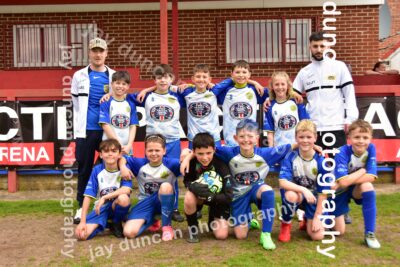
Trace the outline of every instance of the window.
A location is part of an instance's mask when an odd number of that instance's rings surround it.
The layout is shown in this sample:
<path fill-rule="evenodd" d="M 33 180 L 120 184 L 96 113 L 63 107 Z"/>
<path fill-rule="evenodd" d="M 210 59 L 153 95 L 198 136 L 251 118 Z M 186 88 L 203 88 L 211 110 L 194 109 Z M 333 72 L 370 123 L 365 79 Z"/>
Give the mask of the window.
<path fill-rule="evenodd" d="M 63 57 L 65 57 L 65 50 L 71 51 L 71 55 L 69 59 L 71 66 L 82 66 L 88 64 L 88 42 L 96 36 L 97 28 L 97 24 L 29 24 L 27 25 L 13 25 L 14 51 L 14 67 L 54 67 L 62 65 Z"/>
<path fill-rule="evenodd" d="M 308 46 L 308 38 L 311 32 L 311 19 L 270 19 L 266 20 L 242 20 L 226 21 L 226 63 L 232 63 L 239 59 L 243 59 L 251 63 L 293 62 L 299 62 L 308 61 L 310 57 Z"/>

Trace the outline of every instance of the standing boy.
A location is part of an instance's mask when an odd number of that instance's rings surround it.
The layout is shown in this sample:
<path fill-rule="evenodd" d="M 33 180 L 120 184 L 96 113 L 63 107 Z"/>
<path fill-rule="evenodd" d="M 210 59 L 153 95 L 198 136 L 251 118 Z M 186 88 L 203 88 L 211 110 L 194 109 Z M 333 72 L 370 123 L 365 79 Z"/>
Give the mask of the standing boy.
<path fill-rule="evenodd" d="M 126 71 L 117 71 L 112 76 L 112 93 L 111 97 L 108 101 L 101 103 L 100 108 L 99 124 L 101 125 L 104 131 L 103 140 L 110 138 L 116 139 L 121 143 L 123 154 L 132 154 L 132 147 L 135 137 L 138 123 L 136 107 L 133 101 L 125 99 L 130 85 L 130 74 Z"/>
<path fill-rule="evenodd" d="M 106 228 L 108 219 L 112 217 L 111 229 L 115 236 L 122 237 L 122 227 L 121 222 L 128 212 L 130 205 L 130 200 L 129 195 L 131 191 L 132 185 L 131 181 L 121 180 L 120 172 L 118 169 L 118 161 L 121 156 L 121 146 L 117 140 L 113 139 L 104 140 L 100 145 L 100 156 L 104 162 L 94 167 L 84 194 L 85 195 L 82 208 L 82 215 L 81 220 L 75 231 L 76 235 L 79 240 L 86 240 L 92 238 Z M 97 199 L 95 203 L 95 209 L 91 213 L 87 215 L 92 198 Z"/>
<path fill-rule="evenodd" d="M 233 65 L 231 74 L 231 78 L 233 82 L 233 86 L 226 86 L 226 81 L 216 85 L 212 90 L 217 96 L 219 103 L 222 104 L 223 114 L 223 132 L 226 145 L 231 146 L 237 146 L 237 142 L 233 138 L 237 124 L 244 119 L 250 119 L 256 122 L 258 105 L 263 103 L 268 96 L 268 90 L 266 87 L 262 96 L 258 93 L 254 86 L 248 84 L 251 75 L 250 66 L 245 60 L 238 60 Z"/>
<path fill-rule="evenodd" d="M 371 248 L 377 249 L 381 246 L 375 235 L 376 215 L 377 211 L 376 204 L 376 194 L 372 183 L 377 177 L 377 171 L 376 152 L 375 145 L 371 143 L 373 130 L 371 125 L 365 121 L 360 119 L 355 121 L 349 126 L 348 133 L 350 144 L 341 147 L 339 152 L 335 157 L 336 166 L 335 170 L 336 184 L 333 189 L 336 189 L 336 196 L 334 200 L 337 209 L 332 213 L 336 216 L 335 229 L 344 235 L 345 229 L 344 214 L 349 211 L 349 200 L 353 199 L 355 203 L 362 206 L 362 212 L 364 220 L 365 240 L 367 246 Z"/>
<path fill-rule="evenodd" d="M 197 214 L 196 211 L 201 209 L 204 203 L 209 206 L 209 221 L 216 239 L 223 240 L 227 238 L 229 230 L 228 221 L 230 213 L 230 205 L 232 198 L 232 191 L 229 187 L 229 181 L 231 177 L 229 169 L 225 163 L 214 156 L 215 152 L 215 145 L 213 136 L 208 133 L 197 133 L 193 140 L 193 154 L 195 158 L 190 161 L 189 172 L 185 174 L 184 179 L 185 186 L 189 189 L 185 194 L 184 207 L 189 229 L 189 238 L 186 240 L 190 243 L 195 243 L 199 242 L 198 234 L 199 234 Z M 198 181 L 203 178 L 203 183 Z"/>
<path fill-rule="evenodd" d="M 76 144 L 76 150 L 75 155 L 78 166 L 78 175 L 77 198 L 79 207 L 74 218 L 74 223 L 78 224 L 80 222 L 83 200 L 83 194 L 93 167 L 95 151 L 97 150 L 102 139 L 103 131 L 99 124 L 99 111 L 100 107 L 99 102 L 100 98 L 109 91 L 111 81 L 111 77 L 114 71 L 105 65 L 105 60 L 107 56 L 107 45 L 106 41 L 100 38 L 94 38 L 89 43 L 89 57 L 90 65 L 74 73 L 71 85 L 71 91 L 73 106 L 73 116 L 74 136 Z"/>
<path fill-rule="evenodd" d="M 295 132 L 295 138 L 298 145 L 297 149 L 288 154 L 282 162 L 279 178 L 279 182 L 280 188 L 285 190 L 285 197 L 282 202 L 283 208 L 282 220 L 279 238 L 281 242 L 290 242 L 291 221 L 295 212 L 301 203 L 305 208 L 305 217 L 307 221 L 306 229 L 308 234 L 312 240 L 322 240 L 324 236 L 324 229 L 318 216 L 322 214 L 322 203 L 327 197 L 321 192 L 325 189 L 329 190 L 329 187 L 323 187 L 319 185 L 317 177 L 321 174 L 323 182 L 323 177 L 326 172 L 322 166 L 324 158 L 314 151 L 314 144 L 316 141 L 317 133 L 315 124 L 310 120 L 303 120 L 298 123 Z"/>

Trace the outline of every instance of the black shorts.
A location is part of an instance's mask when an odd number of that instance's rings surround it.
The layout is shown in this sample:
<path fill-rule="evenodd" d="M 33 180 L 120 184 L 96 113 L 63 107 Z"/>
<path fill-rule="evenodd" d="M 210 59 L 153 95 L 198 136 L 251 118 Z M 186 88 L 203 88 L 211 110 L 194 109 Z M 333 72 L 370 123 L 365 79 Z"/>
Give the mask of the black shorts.
<path fill-rule="evenodd" d="M 209 206 L 208 208 L 208 212 L 209 222 L 210 222 L 217 218 L 222 218 L 226 220 L 228 220 L 230 216 L 230 205 L 217 204 L 213 203 L 204 202 L 205 205 Z M 197 207 L 197 211 L 201 211 L 203 206 L 204 205 L 198 205 Z"/>
<path fill-rule="evenodd" d="M 210 206 L 209 204 L 209 221 L 213 221 L 214 219 L 221 218 L 228 220 L 230 216 L 230 205 L 215 204 L 211 204 Z"/>

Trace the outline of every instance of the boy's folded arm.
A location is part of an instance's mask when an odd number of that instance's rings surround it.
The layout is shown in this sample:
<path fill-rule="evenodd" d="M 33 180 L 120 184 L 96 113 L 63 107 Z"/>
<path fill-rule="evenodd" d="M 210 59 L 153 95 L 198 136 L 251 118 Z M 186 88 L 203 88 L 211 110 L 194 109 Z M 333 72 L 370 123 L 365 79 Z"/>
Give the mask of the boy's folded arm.
<path fill-rule="evenodd" d="M 336 180 L 336 181 L 340 186 L 341 187 L 347 187 L 356 183 L 357 180 L 361 177 L 366 174 L 366 170 L 363 168 L 360 169 L 346 176 L 344 176 Z"/>
<path fill-rule="evenodd" d="M 132 189 L 126 186 L 123 186 L 117 189 L 117 190 L 113 192 L 103 196 L 104 200 L 108 200 L 113 199 L 119 196 L 119 195 L 126 194 L 130 194 Z"/>
<path fill-rule="evenodd" d="M 358 178 L 355 182 L 355 184 L 360 184 L 368 182 L 372 182 L 371 183 L 375 181 L 377 177 L 378 176 L 376 176 L 372 174 L 367 173 Z"/>
<path fill-rule="evenodd" d="M 303 193 L 306 188 L 296 184 L 288 180 L 283 178 L 279 178 L 279 187 L 286 190 L 291 191 L 293 191 L 299 193 Z"/>

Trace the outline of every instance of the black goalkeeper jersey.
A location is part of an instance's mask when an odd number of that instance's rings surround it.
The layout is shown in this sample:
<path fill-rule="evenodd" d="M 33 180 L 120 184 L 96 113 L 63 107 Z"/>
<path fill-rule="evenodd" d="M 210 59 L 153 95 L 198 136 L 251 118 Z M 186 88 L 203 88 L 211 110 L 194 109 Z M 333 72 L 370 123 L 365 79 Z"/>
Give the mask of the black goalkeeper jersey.
<path fill-rule="evenodd" d="M 223 181 L 223 186 L 221 192 L 216 195 L 215 202 L 223 204 L 221 203 L 229 204 L 232 200 L 233 194 L 230 185 L 231 174 L 228 166 L 222 161 L 214 156 L 213 160 L 210 163 L 207 167 L 203 167 L 199 161 L 195 158 L 191 160 L 190 164 L 189 171 L 184 177 L 184 183 L 186 188 L 188 188 L 190 184 L 198 179 L 203 172 L 210 171 L 214 171 L 222 177 Z"/>

